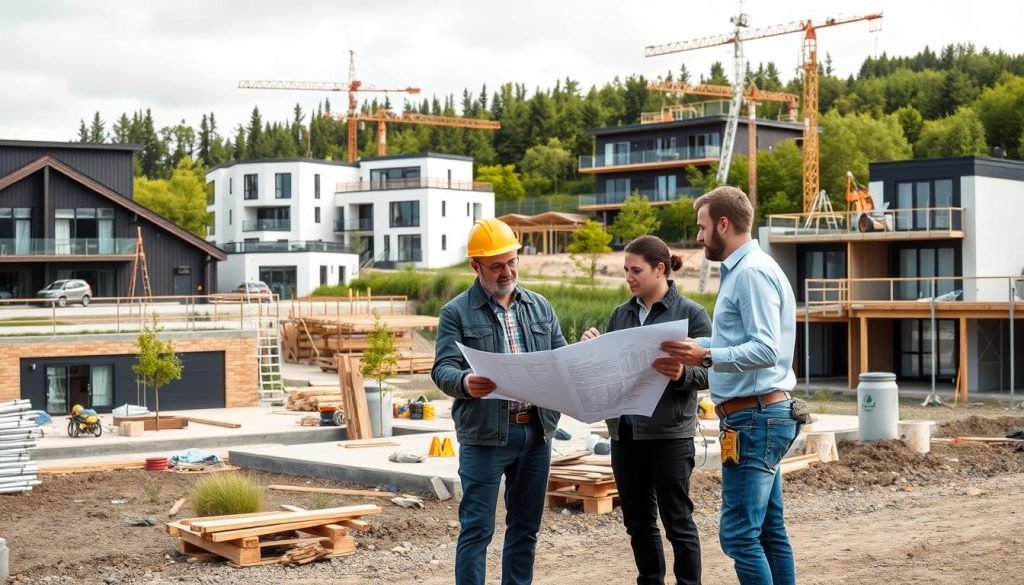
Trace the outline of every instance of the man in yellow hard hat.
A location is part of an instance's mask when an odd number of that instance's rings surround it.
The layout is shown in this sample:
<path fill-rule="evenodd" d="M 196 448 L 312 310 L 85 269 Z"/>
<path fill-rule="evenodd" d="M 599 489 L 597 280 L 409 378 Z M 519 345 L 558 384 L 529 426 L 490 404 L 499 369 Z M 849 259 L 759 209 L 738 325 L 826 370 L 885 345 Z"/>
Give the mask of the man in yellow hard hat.
<path fill-rule="evenodd" d="M 455 343 L 493 353 L 514 353 L 550 350 L 566 345 L 557 317 L 545 297 L 521 287 L 517 281 L 520 243 L 508 225 L 493 217 L 476 222 L 470 233 L 466 251 L 477 277 L 473 285 L 446 304 L 441 310 L 432 379 L 441 390 L 455 399 L 451 410 L 459 443 L 459 472 L 463 494 L 458 513 L 461 526 L 456 552 L 455 577 L 456 585 L 481 585 L 485 582 L 487 549 L 493 535 L 499 484 L 505 476 L 506 531 L 502 558 L 502 585 L 516 585 L 532 583 L 536 542 L 544 507 L 550 460 L 550 446 L 560 413 L 521 402 L 482 398 L 495 391 L 494 381 L 474 374 Z"/>

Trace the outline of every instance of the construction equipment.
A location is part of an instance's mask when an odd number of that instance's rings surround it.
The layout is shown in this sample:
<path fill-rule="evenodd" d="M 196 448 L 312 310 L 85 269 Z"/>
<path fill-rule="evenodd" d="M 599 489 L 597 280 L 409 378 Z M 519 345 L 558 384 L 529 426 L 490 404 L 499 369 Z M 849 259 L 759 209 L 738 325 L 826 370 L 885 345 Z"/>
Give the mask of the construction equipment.
<path fill-rule="evenodd" d="M 68 420 L 67 432 L 70 437 L 77 437 L 83 434 L 91 434 L 98 438 L 102 435 L 102 426 L 99 418 L 95 410 L 91 409 L 86 409 L 77 403 L 72 408 Z"/>
<path fill-rule="evenodd" d="M 803 83 L 803 97 L 802 101 L 804 113 L 803 146 L 803 209 L 805 213 L 809 212 L 819 192 L 819 159 L 817 122 L 818 110 L 818 70 L 816 30 L 859 21 L 869 21 L 871 32 L 879 31 L 882 12 L 861 16 L 829 18 L 822 22 L 798 21 L 766 27 L 742 33 L 738 25 L 732 34 L 723 34 L 647 47 L 644 54 L 649 57 L 727 44 L 738 45 L 742 42 L 800 32 L 804 33 L 802 57 Z"/>
<path fill-rule="evenodd" d="M 816 230 L 821 229 L 821 222 L 824 221 L 826 229 L 835 231 L 839 231 L 839 223 L 830 198 L 823 189 L 816 196 L 812 202 L 812 206 L 805 220 L 804 228 L 809 229 L 813 224 Z"/>
<path fill-rule="evenodd" d="M 137 226 L 137 239 L 135 252 L 127 295 L 134 298 L 136 289 L 137 275 L 141 266 L 141 280 L 143 288 L 142 298 L 152 299 L 152 291 L 149 278 L 146 259 L 143 242 L 141 226 Z"/>
<path fill-rule="evenodd" d="M 863 233 L 874 231 L 887 231 L 889 226 L 884 211 L 888 204 L 884 205 L 882 210 L 876 210 L 873 199 L 869 193 L 867 187 L 857 182 L 851 172 L 847 171 L 847 180 L 846 198 L 847 206 L 847 218 L 851 227 L 856 226 L 857 230 Z"/>
<path fill-rule="evenodd" d="M 756 108 L 759 102 L 766 101 L 784 102 L 788 108 L 787 118 L 791 121 L 796 121 L 799 96 L 790 93 L 761 90 L 751 82 L 744 91 L 743 96 L 748 112 L 748 195 L 755 210 L 757 206 L 757 192 L 756 188 L 757 170 Z M 664 81 L 659 80 L 649 82 L 646 88 L 650 91 L 660 91 L 683 96 L 687 94 L 726 98 L 731 98 L 734 88 L 730 86 L 707 84 L 690 84 L 684 81 Z"/>
<path fill-rule="evenodd" d="M 386 109 L 379 109 L 373 114 L 348 115 L 348 144 L 349 162 L 355 162 L 357 150 L 357 126 L 354 122 L 377 122 L 377 156 L 383 156 L 387 155 L 386 140 L 386 123 L 414 124 L 421 125 L 495 130 L 500 128 L 500 122 L 473 118 L 428 115 L 416 113 L 399 113 Z"/>
<path fill-rule="evenodd" d="M 378 88 L 372 85 L 364 85 L 362 81 L 356 79 L 354 51 L 349 50 L 349 60 L 348 83 L 325 82 L 287 81 L 245 80 L 239 81 L 238 87 L 244 89 L 261 89 L 315 91 L 346 91 L 348 95 L 348 108 L 346 116 L 349 120 L 349 162 L 354 162 L 356 159 L 353 122 L 352 118 L 356 116 L 357 109 L 356 92 L 396 93 L 419 94 L 421 89 L 417 87 L 395 88 Z"/>

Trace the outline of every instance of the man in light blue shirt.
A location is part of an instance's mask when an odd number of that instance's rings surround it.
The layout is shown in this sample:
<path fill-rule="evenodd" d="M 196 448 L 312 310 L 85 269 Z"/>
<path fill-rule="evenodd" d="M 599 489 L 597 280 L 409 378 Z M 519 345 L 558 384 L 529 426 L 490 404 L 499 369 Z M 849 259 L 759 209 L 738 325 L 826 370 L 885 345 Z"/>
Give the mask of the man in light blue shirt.
<path fill-rule="evenodd" d="M 720 419 L 722 435 L 722 506 L 719 537 L 724 552 L 733 559 L 741 585 L 765 584 L 790 585 L 796 582 L 793 555 L 784 524 L 781 473 L 777 466 L 800 431 L 789 392 L 797 385 L 792 366 L 795 344 L 796 323 L 794 294 L 781 268 L 752 238 L 753 209 L 746 195 L 735 187 L 721 186 L 695 200 L 699 240 L 708 260 L 721 261 L 721 281 L 713 318 L 712 337 L 663 344 L 661 348 L 683 364 L 708 367 L 710 392 Z"/>

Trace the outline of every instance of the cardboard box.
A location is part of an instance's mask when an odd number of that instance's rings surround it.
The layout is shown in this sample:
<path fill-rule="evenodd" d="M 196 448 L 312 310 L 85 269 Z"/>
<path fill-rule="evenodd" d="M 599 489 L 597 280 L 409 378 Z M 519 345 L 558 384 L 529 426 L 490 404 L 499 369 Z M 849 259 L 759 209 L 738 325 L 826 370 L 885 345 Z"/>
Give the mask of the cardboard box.
<path fill-rule="evenodd" d="M 145 431 L 145 423 L 142 421 L 121 421 L 119 429 L 121 435 L 130 437 L 135 436 L 142 436 Z"/>

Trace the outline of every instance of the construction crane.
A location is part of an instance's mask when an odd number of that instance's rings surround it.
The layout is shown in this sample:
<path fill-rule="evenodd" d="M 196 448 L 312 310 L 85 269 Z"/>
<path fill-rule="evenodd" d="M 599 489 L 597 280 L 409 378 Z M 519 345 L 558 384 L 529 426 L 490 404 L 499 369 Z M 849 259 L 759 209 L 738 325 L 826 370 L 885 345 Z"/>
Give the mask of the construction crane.
<path fill-rule="evenodd" d="M 818 67 L 816 30 L 861 21 L 869 21 L 871 32 L 879 30 L 883 13 L 875 13 L 862 16 L 831 18 L 817 22 L 808 19 L 741 32 L 738 26 L 733 32 L 684 41 L 646 47 L 645 56 L 650 57 L 728 44 L 739 46 L 742 42 L 800 32 L 804 33 L 802 54 L 804 127 L 803 132 L 803 211 L 809 212 L 819 190 L 819 157 L 817 123 L 818 111 Z"/>
<path fill-rule="evenodd" d="M 348 108 L 346 118 L 356 117 L 357 109 L 356 93 L 362 92 L 419 94 L 421 90 L 417 87 L 393 88 L 378 88 L 372 85 L 364 85 L 362 81 L 356 79 L 356 73 L 354 57 L 354 51 L 349 50 L 349 70 L 347 83 L 331 82 L 285 81 L 247 80 L 239 81 L 238 87 L 244 89 L 261 89 L 315 91 L 344 91 L 348 93 Z M 350 149 L 349 156 L 350 163 L 355 160 L 354 152 Z M 350 128 L 350 138 L 352 133 Z"/>
<path fill-rule="evenodd" d="M 348 115 L 348 142 L 349 162 L 354 162 L 357 149 L 357 122 L 377 122 L 377 156 L 386 156 L 386 123 L 395 123 L 494 130 L 500 128 L 500 122 L 480 119 L 445 116 L 428 115 L 416 113 L 399 113 L 386 109 L 380 109 L 372 114 Z"/>
<path fill-rule="evenodd" d="M 756 180 L 757 176 L 756 107 L 759 102 L 766 101 L 782 102 L 786 104 L 790 120 L 796 121 L 799 96 L 789 93 L 760 90 L 755 84 L 749 84 L 743 92 L 743 96 L 748 112 L 748 194 L 752 205 L 756 210 L 757 202 Z M 659 80 L 648 82 L 647 90 L 672 93 L 682 96 L 687 94 L 717 97 L 724 99 L 731 98 L 735 88 L 730 86 L 707 84 L 693 84 L 683 81 L 664 81 Z"/>

